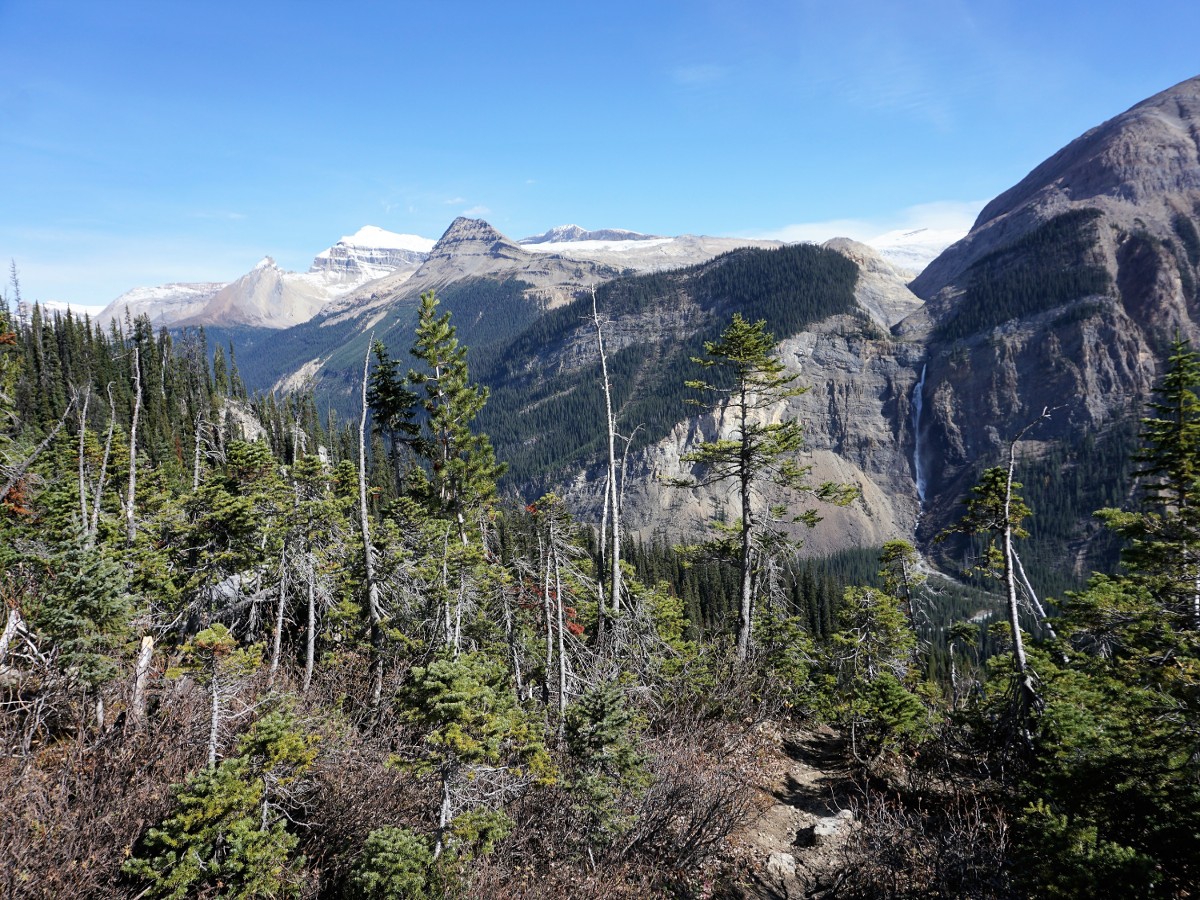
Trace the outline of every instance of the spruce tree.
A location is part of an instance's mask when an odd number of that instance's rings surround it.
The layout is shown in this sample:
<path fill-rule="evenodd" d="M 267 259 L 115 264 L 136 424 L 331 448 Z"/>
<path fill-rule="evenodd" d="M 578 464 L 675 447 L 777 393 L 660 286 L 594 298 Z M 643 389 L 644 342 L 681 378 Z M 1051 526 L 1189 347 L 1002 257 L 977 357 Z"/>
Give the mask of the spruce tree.
<path fill-rule="evenodd" d="M 782 403 L 807 391 L 772 352 L 776 344 L 763 319 L 752 324 L 736 313 L 718 341 L 705 342 L 706 356 L 692 359 L 707 372 L 707 378 L 687 381 L 687 387 L 703 392 L 711 402 L 721 403 L 734 422 L 729 437 L 704 442 L 680 458 L 699 471 L 696 475 L 672 481 L 676 486 L 699 487 L 731 482 L 736 486 L 739 517 L 735 524 L 715 523 L 722 534 L 713 547 L 736 564 L 740 577 L 739 605 L 736 650 L 738 659 L 745 660 L 749 651 L 755 600 L 755 583 L 765 545 L 781 533 L 770 525 L 784 514 L 784 507 L 767 503 L 769 488 L 808 493 L 820 500 L 845 505 L 853 500 L 857 492 L 850 486 L 832 483 L 812 485 L 808 478 L 812 466 L 798 464 L 796 457 L 803 444 L 803 428 L 795 418 L 784 418 L 778 422 L 761 421 Z M 791 522 L 813 527 L 820 519 L 815 509 L 810 508 L 789 517 Z"/>

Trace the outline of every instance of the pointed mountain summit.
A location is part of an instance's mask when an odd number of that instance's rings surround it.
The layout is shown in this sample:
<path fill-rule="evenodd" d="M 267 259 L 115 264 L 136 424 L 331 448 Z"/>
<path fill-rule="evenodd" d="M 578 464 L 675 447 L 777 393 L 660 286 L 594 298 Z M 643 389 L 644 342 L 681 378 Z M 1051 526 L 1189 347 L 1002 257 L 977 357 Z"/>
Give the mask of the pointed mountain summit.
<path fill-rule="evenodd" d="M 1195 219 L 1200 198 L 1200 76 L 1185 81 L 1142 102 L 1085 133 L 1042 163 L 1014 186 L 997 197 L 984 207 L 970 233 L 930 264 L 912 284 L 916 294 L 930 300 L 950 285 L 960 285 L 966 272 L 980 259 L 1034 231 L 1041 225 L 1065 213 L 1086 209 L 1098 210 L 1110 222 L 1125 230 L 1142 229 L 1161 239 L 1191 240 L 1175 233 L 1180 219 Z"/>
<path fill-rule="evenodd" d="M 1055 411 L 1029 437 L 1040 444 L 1076 448 L 1087 438 L 1118 431 L 1138 416 L 1163 368 L 1162 351 L 1178 333 L 1195 342 L 1200 336 L 1200 106 L 1200 76 L 1181 83 L 1138 104 L 1078 137 L 984 207 L 970 233 L 943 253 L 909 286 L 927 305 L 896 327 L 908 339 L 926 342 L 927 371 L 923 386 L 924 415 L 918 427 L 931 500 L 924 521 L 931 527 L 947 524 L 982 463 L 991 464 L 1007 453 L 1007 441 L 1047 409 Z"/>
<path fill-rule="evenodd" d="M 520 262 L 529 256 L 518 244 L 505 236 L 484 220 L 458 217 L 451 224 L 429 252 L 429 261 L 446 260 L 456 256 L 474 257 L 483 256 L 494 260 L 504 259 Z"/>
<path fill-rule="evenodd" d="M 415 235 L 393 233 L 376 226 L 365 226 L 353 235 L 343 237 L 333 246 L 316 255 L 307 273 L 282 271 L 271 256 L 264 257 L 250 272 L 227 284 L 176 284 L 153 288 L 139 288 L 121 295 L 96 317 L 103 322 L 129 314 L 135 317 L 145 312 L 156 325 L 178 326 L 199 325 L 240 326 L 275 329 L 286 328 L 305 322 L 335 300 L 361 286 L 386 277 L 402 279 L 412 274 L 427 256 L 435 241 Z"/>

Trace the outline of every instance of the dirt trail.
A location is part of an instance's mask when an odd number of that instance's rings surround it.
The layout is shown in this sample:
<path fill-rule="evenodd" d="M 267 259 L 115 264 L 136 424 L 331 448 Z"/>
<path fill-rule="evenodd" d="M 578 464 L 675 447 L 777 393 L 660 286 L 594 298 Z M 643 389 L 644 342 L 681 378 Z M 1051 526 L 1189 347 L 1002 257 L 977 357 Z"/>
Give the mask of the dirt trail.
<path fill-rule="evenodd" d="M 755 786 L 759 794 L 761 814 L 733 839 L 734 854 L 741 876 L 738 884 L 722 896 L 747 900 L 790 900 L 814 896 L 828 887 L 839 854 L 854 825 L 849 810 L 854 787 L 845 760 L 845 745 L 840 736 L 828 729 L 821 728 L 809 731 L 763 735 L 772 748 L 762 760 L 761 782 Z"/>

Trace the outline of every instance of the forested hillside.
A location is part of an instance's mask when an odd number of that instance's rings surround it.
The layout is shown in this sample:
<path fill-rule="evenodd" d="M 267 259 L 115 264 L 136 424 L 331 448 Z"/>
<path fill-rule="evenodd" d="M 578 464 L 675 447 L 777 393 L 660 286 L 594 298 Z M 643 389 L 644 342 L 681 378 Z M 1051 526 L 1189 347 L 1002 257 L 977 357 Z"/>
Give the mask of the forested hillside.
<path fill-rule="evenodd" d="M 842 254 L 809 245 L 794 245 L 772 250 L 751 249 L 731 252 L 703 265 L 675 271 L 615 279 L 596 288 L 596 309 L 607 329 L 608 369 L 616 415 L 634 450 L 655 443 L 689 413 L 687 381 L 697 373 L 691 358 L 701 354 L 705 341 L 715 340 L 735 310 L 754 320 L 762 319 L 781 341 L 812 324 L 838 314 L 857 314 L 870 324 L 853 299 L 857 267 Z M 481 354 L 478 372 L 493 393 L 480 421 L 510 466 L 509 477 L 514 484 L 550 484 L 598 459 L 603 439 L 603 397 L 596 387 L 601 378 L 600 363 L 593 349 L 596 340 L 591 296 L 585 296 L 542 316 L 495 352 Z"/>
<path fill-rule="evenodd" d="M 809 509 L 807 470 L 787 418 L 715 441 L 707 460 L 767 460 L 770 468 L 730 469 L 755 487 L 743 507 L 685 549 L 654 540 L 612 542 L 616 522 L 586 528 L 554 494 L 501 503 L 496 485 L 509 463 L 531 477 L 549 464 L 508 433 L 493 446 L 490 426 L 520 418 L 532 434 L 589 429 L 598 456 L 608 429 L 590 334 L 591 297 L 528 324 L 585 372 L 567 398 L 541 393 L 540 374 L 494 352 L 500 337 L 479 329 L 478 365 L 464 322 L 424 295 L 403 335 L 345 352 L 346 387 L 358 402 L 332 417 L 308 395 L 252 397 L 245 387 L 246 354 L 200 332 L 172 338 L 141 320 L 103 332 L 78 319 L 0 308 L 0 733 L 0 894 L 13 897 L 741 897 L 765 876 L 729 855 L 730 840 L 753 822 L 765 722 L 790 734 L 821 725 L 842 736 L 857 827 L 804 893 L 840 897 L 1189 897 L 1200 878 L 1200 602 L 1197 598 L 1200 359 L 1183 341 L 1174 345 L 1155 404 L 1137 433 L 1086 451 L 1097 460 L 1136 443 L 1137 495 L 1103 514 L 1125 566 L 1046 610 L 1026 533 L 1063 527 L 1033 499 L 1052 494 L 1050 467 L 1022 489 L 1005 467 L 984 471 L 957 528 L 982 554 L 969 560 L 992 599 L 932 579 L 906 541 L 823 561 L 803 560 L 779 523 Z M 743 254 L 683 274 L 617 282 L 595 298 L 608 316 L 627 306 L 679 327 L 673 354 L 719 360 L 741 328 L 760 344 L 749 369 L 788 377 L 771 347 L 815 318 L 852 311 L 853 269 L 811 247 L 756 260 L 751 291 Z M 624 413 L 670 396 L 702 398 L 665 359 L 649 370 L 617 362 L 638 336 L 611 334 L 610 378 Z M 478 372 L 503 370 L 534 402 L 482 387 Z M 692 480 L 727 475 L 697 456 Z M 1086 503 L 1094 486 L 1079 481 L 1071 495 Z"/>

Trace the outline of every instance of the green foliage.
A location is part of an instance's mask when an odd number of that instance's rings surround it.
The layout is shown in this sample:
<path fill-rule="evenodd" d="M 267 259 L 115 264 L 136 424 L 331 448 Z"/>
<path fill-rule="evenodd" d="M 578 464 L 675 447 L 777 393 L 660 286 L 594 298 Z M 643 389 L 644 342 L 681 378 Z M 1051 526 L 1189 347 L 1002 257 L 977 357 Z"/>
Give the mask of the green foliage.
<path fill-rule="evenodd" d="M 769 603 L 755 621 L 755 636 L 756 660 L 768 684 L 770 693 L 779 695 L 787 707 L 802 709 L 808 705 L 812 694 L 812 671 L 816 657 L 816 647 L 802 617 L 784 613 Z"/>
<path fill-rule="evenodd" d="M 424 497 L 436 514 L 459 517 L 460 523 L 467 511 L 485 504 L 494 496 L 496 479 L 503 473 L 505 466 L 497 461 L 488 435 L 471 431 L 471 425 L 487 402 L 489 390 L 471 382 L 466 359 L 466 347 L 459 344 L 449 313 L 437 315 L 438 301 L 431 290 L 421 296 L 413 355 L 424 365 L 421 369 L 411 371 L 407 380 L 425 393 L 422 403 L 426 416 L 424 433 L 414 441 L 417 451 L 428 463 L 427 481 L 413 484 L 413 492 Z"/>
<path fill-rule="evenodd" d="M 608 365 L 614 406 L 632 434 L 635 449 L 659 440 L 687 415 L 685 380 L 695 376 L 692 361 L 706 341 L 717 341 L 731 314 L 739 311 L 749 322 L 764 318 L 780 339 L 790 337 L 811 323 L 857 310 L 853 295 L 857 271 L 853 263 L 837 252 L 799 244 L 772 250 L 741 250 L 681 271 L 616 278 L 597 287 L 598 308 L 616 328 L 626 330 L 630 343 L 609 354 Z M 509 463 L 509 483 L 544 482 L 601 455 L 606 443 L 603 393 L 596 389 L 601 369 L 593 353 L 581 357 L 568 348 L 595 346 L 586 321 L 591 313 L 591 294 L 539 317 L 501 353 L 483 354 L 478 370 L 484 383 L 492 387 L 492 397 L 479 425 L 492 436 L 502 457 Z M 530 362 L 549 353 L 560 355 L 563 362 L 550 372 Z"/>
<path fill-rule="evenodd" d="M 1029 851 L 1022 856 L 1019 879 L 1033 895 L 1049 898 L 1116 898 L 1166 896 L 1155 892 L 1154 859 L 1131 848 L 1099 838 L 1095 827 L 1082 824 L 1064 814 L 1058 814 L 1042 800 L 1026 808 L 1018 824 L 1018 837 Z"/>
<path fill-rule="evenodd" d="M 168 677 L 179 677 L 186 672 L 194 675 L 203 684 L 211 684 L 214 679 L 221 681 L 240 678 L 253 673 L 261 663 L 262 645 L 239 647 L 236 639 L 223 623 L 216 623 L 190 638 L 182 647 L 183 665 L 167 670 Z"/>
<path fill-rule="evenodd" d="M 1103 517 L 1127 543 L 1122 556 L 1127 574 L 1094 577 L 1087 590 L 1068 595 L 1062 604 L 1062 631 L 1071 644 L 1065 655 L 1034 654 L 1033 665 L 1040 678 L 1040 707 L 1034 720 L 1035 758 L 1020 786 L 1025 806 L 1016 853 L 1028 887 L 1048 896 L 1185 896 L 1200 879 L 1200 765 L 1195 751 L 1200 725 L 1200 637 L 1194 611 L 1197 538 L 1196 493 L 1200 462 L 1199 362 L 1186 343 L 1175 341 L 1164 379 L 1141 430 L 1145 447 L 1136 455 L 1144 485 L 1141 510 L 1102 510 Z"/>
<path fill-rule="evenodd" d="M 627 801 L 648 786 L 650 779 L 644 767 L 644 757 L 636 747 L 636 719 L 629 709 L 622 687 L 617 681 L 608 681 L 588 688 L 567 711 L 565 737 L 575 772 L 570 782 L 571 790 L 587 816 L 588 845 L 605 845 L 627 831 L 634 824 Z"/>
<path fill-rule="evenodd" d="M 720 376 L 686 382 L 688 386 L 725 405 L 734 422 L 731 437 L 702 442 L 680 459 L 699 470 L 699 474 L 671 481 L 677 487 L 704 487 L 731 481 L 739 491 L 736 523 L 714 522 L 719 535 L 702 548 L 702 552 L 732 561 L 740 575 L 737 656 L 745 660 L 751 636 L 755 586 L 764 587 L 766 562 L 797 546 L 777 523 L 785 509 L 770 492 L 803 492 L 823 501 L 845 506 L 858 495 L 854 487 L 827 482 L 816 486 L 808 482 L 811 465 L 800 465 L 795 458 L 803 442 L 803 429 L 796 419 L 763 422 L 758 420 L 783 402 L 806 391 L 773 354 L 775 337 L 766 331 L 765 319 L 752 324 L 736 313 L 718 341 L 705 343 L 706 357 L 694 360 L 705 370 L 714 370 Z M 813 508 L 791 516 L 790 521 L 812 527 L 820 519 Z"/>
<path fill-rule="evenodd" d="M 1063 213 L 1043 223 L 1027 234 L 977 260 L 967 272 L 967 291 L 955 305 L 952 315 L 937 326 L 937 336 L 944 341 L 963 339 L 1011 320 L 1036 314 L 1084 297 L 1107 293 L 1112 285 L 1107 269 L 1096 260 L 1096 223 L 1103 215 L 1098 209 L 1079 209 Z"/>
<path fill-rule="evenodd" d="M 104 551 L 77 539 L 50 559 L 50 567 L 54 574 L 48 582 L 49 589 L 27 613 L 31 624 L 41 638 L 58 651 L 58 666 L 91 689 L 117 678 L 120 670 L 119 658 L 130 638 L 130 623 L 135 611 L 134 600 L 128 592 L 125 572 Z"/>
<path fill-rule="evenodd" d="M 412 667 L 409 680 L 396 698 L 400 715 L 424 732 L 425 751 L 414 763 L 417 771 L 451 768 L 478 763 L 497 764 L 506 759 L 513 759 L 539 777 L 551 778 L 550 766 L 538 724 L 519 707 L 507 685 L 507 673 L 502 663 L 481 651 L 450 656 L 440 656 L 425 666 Z"/>
<path fill-rule="evenodd" d="M 237 756 L 198 773 L 176 789 L 177 811 L 157 828 L 149 829 L 140 852 L 123 866 L 125 873 L 148 882 L 147 896 L 183 900 L 206 888 L 220 890 L 220 895 L 235 898 L 260 898 L 298 895 L 303 858 L 293 855 L 299 839 L 287 829 L 286 790 L 311 767 L 316 752 L 311 740 L 298 733 L 294 720 L 285 712 L 265 715 L 242 739 Z"/>
<path fill-rule="evenodd" d="M 433 853 L 426 839 L 406 828 L 395 826 L 387 826 L 372 831 L 366 841 L 351 878 L 351 883 L 360 896 L 368 900 L 423 900 L 434 895 L 427 893 L 429 870 L 433 862 Z"/>
<path fill-rule="evenodd" d="M 491 854 L 499 841 L 503 840 L 512 831 L 513 821 L 500 809 L 476 808 L 456 815 L 448 828 L 447 841 L 448 852 L 460 866 L 477 857 Z"/>
<path fill-rule="evenodd" d="M 1143 448 L 1135 457 L 1141 489 L 1141 511 L 1101 510 L 1098 514 L 1127 542 L 1121 560 L 1128 571 L 1151 587 L 1167 614 L 1200 626 L 1200 503 L 1200 355 L 1179 338 L 1173 344 L 1165 375 L 1150 406 L 1151 415 L 1143 419 L 1141 434 Z"/>
<path fill-rule="evenodd" d="M 864 759 L 893 753 L 918 744 L 931 733 L 937 717 L 914 689 L 914 654 L 917 636 L 901 609 L 901 598 L 872 588 L 848 588 L 838 616 L 838 630 L 833 633 L 826 651 L 826 681 L 821 702 L 827 715 L 848 727 L 855 754 Z M 894 545 L 885 552 L 884 573 L 893 573 L 906 557 L 903 546 Z M 889 574 L 887 578 L 903 590 L 903 583 Z"/>

